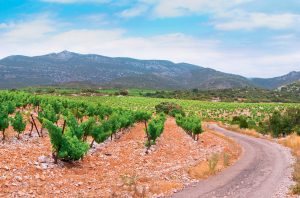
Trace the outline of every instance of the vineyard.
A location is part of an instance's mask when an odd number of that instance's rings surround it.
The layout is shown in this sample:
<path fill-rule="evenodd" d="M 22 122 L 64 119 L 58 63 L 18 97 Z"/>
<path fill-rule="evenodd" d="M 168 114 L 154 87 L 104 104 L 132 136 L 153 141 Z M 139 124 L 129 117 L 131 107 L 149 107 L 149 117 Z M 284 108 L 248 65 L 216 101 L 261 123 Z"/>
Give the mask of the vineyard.
<path fill-rule="evenodd" d="M 115 107 L 121 107 L 125 109 L 136 110 L 142 110 L 146 111 L 155 112 L 155 106 L 163 102 L 172 102 L 182 106 L 184 110 L 188 113 L 195 113 L 199 115 L 202 119 L 211 120 L 215 120 L 225 122 L 230 122 L 234 116 L 238 116 L 242 115 L 246 116 L 257 123 L 266 119 L 272 113 L 276 110 L 283 111 L 288 108 L 294 108 L 292 107 L 300 108 L 300 103 L 238 103 L 216 102 L 210 102 L 190 100 L 166 99 L 153 98 L 135 97 L 114 97 L 109 96 L 105 97 L 70 97 L 77 100 L 84 100 L 92 102 L 99 103 Z"/>
<path fill-rule="evenodd" d="M 158 113 L 144 109 L 132 109 L 90 101 L 57 97 L 46 95 L 33 95 L 23 92 L 2 91 L 0 95 L 0 129 L 2 142 L 0 149 L 2 160 L 0 167 L 0 172 L 2 176 L 0 180 L 1 196 L 13 193 L 14 196 L 29 196 L 41 194 L 51 196 L 57 194 L 66 193 L 71 196 L 77 194 L 79 189 L 82 196 L 89 195 L 90 189 L 94 189 L 94 195 L 110 196 L 115 193 L 150 196 L 156 194 L 168 194 L 189 184 L 199 177 L 197 175 L 192 177 L 186 170 L 206 160 L 214 153 L 222 153 L 226 147 L 227 154 L 231 156 L 229 163 L 233 163 L 238 155 L 237 145 L 231 145 L 224 139 L 208 133 L 198 134 L 203 133 L 199 117 L 192 126 L 193 130 L 197 127 L 197 139 L 189 132 L 188 123 L 179 126 L 175 125 L 179 118 L 173 118 L 162 112 Z M 180 115 L 182 119 L 190 119 L 189 115 Z M 205 177 L 209 172 L 208 167 L 205 173 L 200 177 Z M 219 165 L 216 169 L 221 170 L 224 165 Z M 46 183 L 49 188 L 43 188 Z"/>
<path fill-rule="evenodd" d="M 48 95 L 34 95 L 26 92 L 0 91 L 0 128 L 2 143 L 0 150 L 3 161 L 0 165 L 0 187 L 5 190 L 0 192 L 0 196 L 12 193 L 18 188 L 20 194 L 12 194 L 16 196 L 22 196 L 43 195 L 52 196 L 63 193 L 70 196 L 93 196 L 100 195 L 104 197 L 125 195 L 137 197 L 164 195 L 169 195 L 191 183 L 215 173 L 234 163 L 238 157 L 241 151 L 239 146 L 231 140 L 211 132 L 202 122 L 215 120 L 247 127 L 263 125 L 267 131 L 281 131 L 281 126 L 287 133 L 298 129 L 298 120 L 294 119 L 294 125 L 286 126 L 285 121 L 279 126 L 281 115 L 277 115 L 276 111 L 284 112 L 295 117 L 300 115 L 298 111 L 292 110 L 300 108 L 298 104 L 281 104 L 265 103 L 261 104 L 233 103 L 214 103 L 184 100 L 144 98 L 136 97 L 63 97 Z M 291 121 L 288 116 L 282 120 Z M 49 190 L 43 186 L 50 185 Z M 284 135 L 279 132 L 277 136 Z"/>

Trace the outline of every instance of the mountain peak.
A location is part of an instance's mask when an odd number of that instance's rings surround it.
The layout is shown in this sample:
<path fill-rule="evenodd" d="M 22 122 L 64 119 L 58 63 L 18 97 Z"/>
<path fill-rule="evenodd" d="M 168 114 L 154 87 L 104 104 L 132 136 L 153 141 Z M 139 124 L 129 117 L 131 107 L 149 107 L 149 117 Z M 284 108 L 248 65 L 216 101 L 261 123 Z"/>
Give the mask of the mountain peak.
<path fill-rule="evenodd" d="M 67 50 L 64 50 L 58 53 L 56 54 L 74 54 L 74 53 Z"/>
<path fill-rule="evenodd" d="M 49 57 L 63 60 L 68 60 L 72 58 L 76 55 L 77 55 L 76 53 L 65 50 L 57 53 L 52 53 L 48 55 Z"/>

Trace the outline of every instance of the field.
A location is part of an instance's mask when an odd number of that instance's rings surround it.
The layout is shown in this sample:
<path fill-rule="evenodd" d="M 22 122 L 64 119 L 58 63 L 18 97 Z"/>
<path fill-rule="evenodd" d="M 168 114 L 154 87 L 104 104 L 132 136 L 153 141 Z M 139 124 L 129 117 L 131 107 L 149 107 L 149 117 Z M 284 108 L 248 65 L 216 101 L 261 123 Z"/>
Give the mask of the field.
<path fill-rule="evenodd" d="M 239 145 L 229 139 L 211 132 L 203 126 L 202 131 L 200 120 L 194 120 L 200 130 L 196 131 L 192 130 L 191 133 L 197 132 L 199 140 L 195 142 L 189 133 L 178 126 L 174 118 L 163 115 L 154 115 L 150 113 L 109 107 L 82 100 L 70 100 L 53 96 L 36 96 L 25 93 L 11 92 L 1 92 L 0 96 L 1 106 L 0 126 L 2 141 L 0 152 L 2 159 L 0 166 L 0 185 L 1 189 L 0 196 L 22 196 L 26 197 L 39 196 L 74 196 L 103 197 L 118 196 L 151 197 L 161 195 L 169 195 L 199 179 L 205 178 L 222 170 L 235 162 L 239 155 L 240 151 Z M 208 166 L 210 161 L 216 164 L 212 167 Z M 189 124 L 181 125 L 187 128 Z M 145 129 L 145 122 L 149 129 Z M 219 156 L 217 160 L 212 156 Z"/>
<path fill-rule="evenodd" d="M 299 104 L 259 103 L 239 103 L 207 102 L 192 100 L 164 99 L 124 96 L 103 96 L 99 97 L 77 96 L 38 95 L 24 92 L 5 91 L 0 91 L 0 129 L 2 140 L 0 148 L 0 155 L 4 156 L 0 165 L 0 187 L 4 189 L 0 193 L 1 197 L 10 194 L 14 196 L 53 196 L 62 195 L 66 196 L 109 197 L 152 197 L 170 195 L 194 182 L 205 179 L 221 171 L 234 164 L 241 154 L 241 147 L 232 139 L 209 128 L 210 122 L 220 121 L 231 124 L 233 118 L 241 115 L 246 117 L 246 123 L 253 121 L 255 126 L 262 122 L 268 121 L 275 111 L 286 112 L 291 108 L 300 108 Z M 295 174 L 295 180 L 299 180 L 299 175 Z M 296 134 L 287 138 L 294 137 L 299 138 Z M 289 146 L 291 141 L 284 142 Z M 294 192 L 299 193 L 296 186 Z"/>
<path fill-rule="evenodd" d="M 220 121 L 230 121 L 234 115 L 243 115 L 250 116 L 254 121 L 258 122 L 263 120 L 270 114 L 275 110 L 283 111 L 285 109 L 289 107 L 296 107 L 300 108 L 300 103 L 240 103 L 218 102 L 211 102 L 192 100 L 168 99 L 155 98 L 135 97 L 111 96 L 105 96 L 103 97 L 69 97 L 76 100 L 82 100 L 91 102 L 104 104 L 116 108 L 123 108 L 131 110 L 144 110 L 154 112 L 155 110 L 155 105 L 156 105 L 162 102 L 173 102 L 177 104 L 181 105 L 186 112 L 195 113 L 199 114 L 203 119 L 210 119 Z"/>

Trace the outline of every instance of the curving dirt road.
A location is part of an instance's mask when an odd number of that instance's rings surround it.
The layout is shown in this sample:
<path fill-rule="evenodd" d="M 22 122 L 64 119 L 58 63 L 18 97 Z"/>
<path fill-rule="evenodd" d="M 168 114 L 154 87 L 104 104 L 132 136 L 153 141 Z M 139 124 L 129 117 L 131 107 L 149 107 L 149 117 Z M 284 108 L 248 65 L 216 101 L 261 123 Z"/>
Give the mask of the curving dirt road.
<path fill-rule="evenodd" d="M 214 130 L 232 138 L 238 142 L 243 148 L 243 152 L 241 157 L 236 163 L 219 174 L 208 179 L 199 182 L 193 186 L 184 189 L 184 190 L 173 195 L 174 198 L 204 198 L 223 197 L 234 198 L 238 197 L 253 198 L 262 198 L 285 197 L 288 192 L 288 188 L 292 184 L 291 177 L 293 159 L 289 150 L 275 143 L 265 140 L 251 137 L 226 130 L 214 124 L 209 125 L 209 127 Z"/>

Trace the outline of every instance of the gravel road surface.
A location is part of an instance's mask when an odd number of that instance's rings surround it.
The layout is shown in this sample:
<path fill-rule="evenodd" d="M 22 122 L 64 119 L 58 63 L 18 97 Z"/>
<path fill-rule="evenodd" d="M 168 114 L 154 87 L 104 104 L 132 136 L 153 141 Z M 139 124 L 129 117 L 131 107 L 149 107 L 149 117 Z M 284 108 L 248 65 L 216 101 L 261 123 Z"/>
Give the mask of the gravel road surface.
<path fill-rule="evenodd" d="M 173 198 L 211 198 L 215 197 L 242 198 L 277 198 L 286 197 L 289 191 L 289 188 L 293 183 L 291 179 L 293 158 L 289 150 L 281 145 L 265 140 L 244 135 L 224 129 L 214 124 L 210 124 L 208 127 L 235 140 L 242 146 L 243 150 L 241 157 L 235 164 L 217 175 L 201 181 L 194 185 L 186 188 L 184 190 L 174 194 Z"/>

